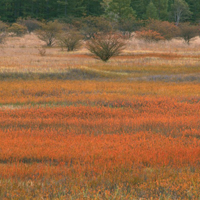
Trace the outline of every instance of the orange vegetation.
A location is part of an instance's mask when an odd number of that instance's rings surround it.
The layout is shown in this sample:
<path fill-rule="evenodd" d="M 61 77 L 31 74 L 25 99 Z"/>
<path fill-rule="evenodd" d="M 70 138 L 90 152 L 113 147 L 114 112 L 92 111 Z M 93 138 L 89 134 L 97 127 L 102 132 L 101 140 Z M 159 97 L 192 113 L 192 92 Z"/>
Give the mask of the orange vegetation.
<path fill-rule="evenodd" d="M 141 102 L 142 100 L 148 101 L 149 96 L 155 99 L 159 98 L 163 96 L 173 97 L 177 96 L 178 100 L 185 100 L 185 98 L 190 98 L 199 101 L 200 87 L 200 83 L 180 83 L 178 84 L 174 83 L 152 82 L 123 82 L 82 81 L 69 81 L 55 80 L 29 81 L 15 80 L 13 81 L 4 81 L 0 82 L 0 104 L 31 104 L 38 103 L 42 104 L 49 103 L 57 104 L 62 103 L 69 105 L 76 103 L 87 104 L 92 102 L 96 102 L 119 101 L 131 101 L 133 102 L 142 96 Z M 147 97 L 147 100 L 144 99 Z"/>
<path fill-rule="evenodd" d="M 0 199 L 30 199 L 34 196 L 38 199 L 91 199 L 135 199 L 143 198 L 148 199 L 198 199 L 200 192 L 199 184 L 200 180 L 200 100 L 199 95 L 200 87 L 198 83 L 129 82 L 94 81 L 40 80 L 30 81 L 15 80 L 11 81 L 2 81 L 0 85 L 0 142 Z"/>
<path fill-rule="evenodd" d="M 140 196 L 148 198 L 152 197 L 159 198 L 161 194 L 166 195 L 160 188 L 164 188 L 167 194 L 173 195 L 175 194 L 180 198 L 187 198 L 188 193 L 186 191 L 190 190 L 193 184 L 195 192 L 199 191 L 198 186 L 200 179 L 199 173 L 200 161 L 200 120 L 199 118 L 200 112 L 198 99 L 178 100 L 174 98 L 164 97 L 155 98 L 151 97 L 140 97 L 127 101 L 114 101 L 96 102 L 95 106 L 76 106 L 25 108 L 10 110 L 0 110 L 0 138 L 1 142 L 0 147 L 0 174 L 1 178 L 8 178 L 24 180 L 31 180 L 34 184 L 38 184 L 38 180 L 46 179 L 63 180 L 63 178 L 68 180 L 65 190 L 69 192 L 64 197 L 70 194 L 70 187 L 76 193 L 86 187 L 90 190 L 88 196 L 97 195 L 101 189 L 104 192 L 100 195 L 104 200 L 106 195 L 111 196 L 116 192 L 116 185 L 121 192 L 125 192 L 126 199 Z M 192 198 L 198 197 L 198 194 L 191 192 Z M 76 180 L 77 188 L 76 188 L 72 180 Z M 134 192 L 136 193 L 130 197 L 130 191 Z M 127 187 L 131 190 L 126 192 Z M 182 187 L 179 189 L 180 181 Z M 140 193 L 143 189 L 144 194 Z"/>
<path fill-rule="evenodd" d="M 128 48 L 130 55 L 126 52 L 122 55 L 113 59 L 106 64 L 89 57 L 84 49 L 80 52 L 72 53 L 61 52 L 56 48 L 47 49 L 47 55 L 43 57 L 38 57 L 38 49 L 32 46 L 41 44 L 34 35 L 28 35 L 28 41 L 24 38 L 18 39 L 10 37 L 1 55 L 0 108 L 0 200 L 38 199 L 59 200 L 73 199 L 120 200 L 145 199 L 166 200 L 183 199 L 200 200 L 200 85 L 198 80 L 199 70 L 198 56 L 199 52 L 198 39 L 189 46 L 178 40 L 165 43 L 146 43 L 133 39 Z M 86 71 L 79 69 L 92 69 L 87 71 L 90 80 L 64 80 L 65 74 L 76 68 L 80 70 L 73 72 L 81 79 Z M 137 77 L 155 76 L 156 75 L 166 75 L 167 82 L 137 81 Z M 195 79 L 184 78 L 181 82 L 171 82 L 167 75 L 198 75 Z M 94 72 L 98 74 L 104 73 L 102 79 L 95 80 Z M 47 75 L 40 80 L 40 74 Z M 67 79 L 73 73 L 69 73 Z M 52 80 L 55 76 L 57 80 Z M 20 80 L 16 78 L 26 79 Z"/>
<path fill-rule="evenodd" d="M 8 114 L 1 110 L 1 128 L 4 130 L 0 132 L 1 140 L 1 154 L 0 158 L 1 162 L 26 161 L 37 161 L 41 162 L 48 161 L 83 164 L 88 163 L 92 163 L 99 167 L 107 167 L 107 165 L 113 166 L 124 165 L 127 167 L 134 165 L 142 164 L 146 166 L 173 166 L 177 167 L 190 166 L 199 166 L 200 162 L 200 143 L 197 139 L 200 137 L 199 128 L 200 121 L 198 117 L 200 113 L 196 111 L 195 106 L 186 106 L 190 113 L 176 113 L 178 105 L 173 105 L 170 114 L 167 105 L 165 109 L 157 111 L 153 109 L 144 106 L 140 114 L 135 109 L 127 110 L 104 108 L 78 107 L 47 109 L 40 108 L 38 109 L 26 109 L 11 111 Z"/>

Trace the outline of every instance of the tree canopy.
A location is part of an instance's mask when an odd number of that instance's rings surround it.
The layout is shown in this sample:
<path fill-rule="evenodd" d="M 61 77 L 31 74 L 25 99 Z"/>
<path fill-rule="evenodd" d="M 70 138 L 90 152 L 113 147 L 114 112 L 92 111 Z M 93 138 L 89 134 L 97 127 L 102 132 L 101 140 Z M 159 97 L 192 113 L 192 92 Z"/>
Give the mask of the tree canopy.
<path fill-rule="evenodd" d="M 32 18 L 40 20 L 44 19 L 47 20 L 54 20 L 60 18 L 65 18 L 74 17 L 78 18 L 90 16 L 105 16 L 109 13 L 113 13 L 113 16 L 119 19 L 128 17 L 132 15 L 136 17 L 137 19 L 142 20 L 148 19 L 147 10 L 149 6 L 154 6 L 154 14 L 157 13 L 157 19 L 164 20 L 173 21 L 172 16 L 175 12 L 177 7 L 177 2 L 183 4 L 184 4 L 184 13 L 181 17 L 181 21 L 200 22 L 200 1 L 192 0 L 122 0 L 58 0 L 0 0 L 0 20 L 6 22 L 16 22 L 20 18 Z"/>

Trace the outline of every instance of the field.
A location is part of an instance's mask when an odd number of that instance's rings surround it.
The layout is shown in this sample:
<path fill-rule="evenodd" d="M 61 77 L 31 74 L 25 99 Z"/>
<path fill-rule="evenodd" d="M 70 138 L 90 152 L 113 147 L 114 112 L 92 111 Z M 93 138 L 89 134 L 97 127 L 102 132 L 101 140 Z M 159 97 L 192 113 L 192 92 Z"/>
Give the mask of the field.
<path fill-rule="evenodd" d="M 196 200 L 200 199 L 200 50 L 200 39 L 196 38 L 189 46 L 179 39 L 168 42 L 146 43 L 132 39 L 121 55 L 110 59 L 107 63 L 94 59 L 84 47 L 78 51 L 70 53 L 57 47 L 47 48 L 45 56 L 41 56 L 38 50 L 43 43 L 32 34 L 20 38 L 16 37 L 10 37 L 5 45 L 1 45 L 0 54 L 0 185 L 0 199 L 4 200 L 51 199 L 103 199 L 123 199 L 192 199 Z"/>

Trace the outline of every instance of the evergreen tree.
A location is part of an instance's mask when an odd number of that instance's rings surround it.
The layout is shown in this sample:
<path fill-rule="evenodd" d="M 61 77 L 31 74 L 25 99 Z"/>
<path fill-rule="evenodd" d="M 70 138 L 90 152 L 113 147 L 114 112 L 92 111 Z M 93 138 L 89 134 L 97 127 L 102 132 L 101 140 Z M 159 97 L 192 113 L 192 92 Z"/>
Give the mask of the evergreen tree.
<path fill-rule="evenodd" d="M 171 20 L 176 21 L 177 25 L 181 21 L 186 21 L 199 22 L 200 18 L 200 0 L 134 0 L 0 0 L 0 19 L 5 22 L 9 22 L 13 23 L 19 18 L 34 18 L 40 20 L 44 19 L 47 20 L 52 20 L 58 18 L 80 17 L 93 16 L 99 16 L 104 15 L 111 16 L 117 21 L 123 21 L 125 17 L 127 20 L 131 16 L 135 16 L 139 19 L 145 19 L 149 17 L 158 19 L 163 20 L 167 20 L 169 15 L 171 16 Z"/>
<path fill-rule="evenodd" d="M 186 0 L 186 2 L 188 5 L 190 9 L 190 10 L 192 13 L 191 18 L 190 16 L 191 21 L 196 22 L 200 22 L 200 1 L 192 0 Z"/>
<path fill-rule="evenodd" d="M 1 0 L 0 3 L 0 17 L 2 21 L 9 22 L 14 22 L 15 20 L 14 13 L 13 4 L 13 0 Z"/>
<path fill-rule="evenodd" d="M 146 17 L 152 19 L 158 19 L 158 14 L 157 9 L 153 3 L 151 0 L 146 9 Z"/>
<path fill-rule="evenodd" d="M 158 16 L 160 20 L 167 20 L 168 18 L 168 0 L 155 0 L 153 1 L 155 6 L 156 6 L 158 12 Z"/>
<path fill-rule="evenodd" d="M 131 6 L 136 13 L 137 19 L 145 19 L 146 8 L 146 4 L 147 4 L 146 0 L 131 0 Z"/>
<path fill-rule="evenodd" d="M 118 21 L 120 21 L 122 19 L 127 18 L 131 16 L 134 16 L 135 14 L 135 12 L 130 5 L 131 4 L 131 0 L 126 0 L 120 1 L 122 0 L 113 0 L 109 3 L 108 7 L 109 6 L 107 10 L 107 14 L 111 16 L 112 16 L 112 18 Z"/>
<path fill-rule="evenodd" d="M 92 16 L 90 15 L 94 16 L 98 16 L 102 15 L 104 10 L 103 9 L 102 5 L 101 5 L 103 1 L 101 0 L 91 0 L 93 1 L 89 0 L 84 0 L 83 5 L 85 6 L 86 10 L 86 15 L 88 16 Z"/>
<path fill-rule="evenodd" d="M 57 7 L 58 15 L 61 16 L 65 16 L 66 17 L 68 13 L 67 10 L 68 4 L 68 0 L 58 0 L 57 2 L 58 6 Z"/>
<path fill-rule="evenodd" d="M 68 17 L 66 16 L 80 17 L 84 16 L 86 13 L 86 9 L 83 3 L 85 1 L 81 0 L 59 0 L 58 2 L 60 5 L 60 11 L 58 12 L 62 13 L 59 15 L 61 16 Z"/>

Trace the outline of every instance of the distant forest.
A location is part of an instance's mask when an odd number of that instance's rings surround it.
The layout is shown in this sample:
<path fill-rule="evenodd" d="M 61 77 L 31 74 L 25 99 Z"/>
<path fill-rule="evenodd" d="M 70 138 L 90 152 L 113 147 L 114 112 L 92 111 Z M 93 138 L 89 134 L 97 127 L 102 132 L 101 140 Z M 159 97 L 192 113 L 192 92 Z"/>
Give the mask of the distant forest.
<path fill-rule="evenodd" d="M 200 0 L 0 0 L 0 21 L 12 23 L 21 18 L 25 19 L 28 18 L 33 18 L 39 20 L 50 20 L 61 19 L 80 18 L 90 16 L 105 16 L 113 20 L 125 18 L 134 17 L 138 20 L 145 20 L 151 18 L 166 21 L 176 22 L 177 21 L 189 21 L 193 23 L 200 23 Z"/>

